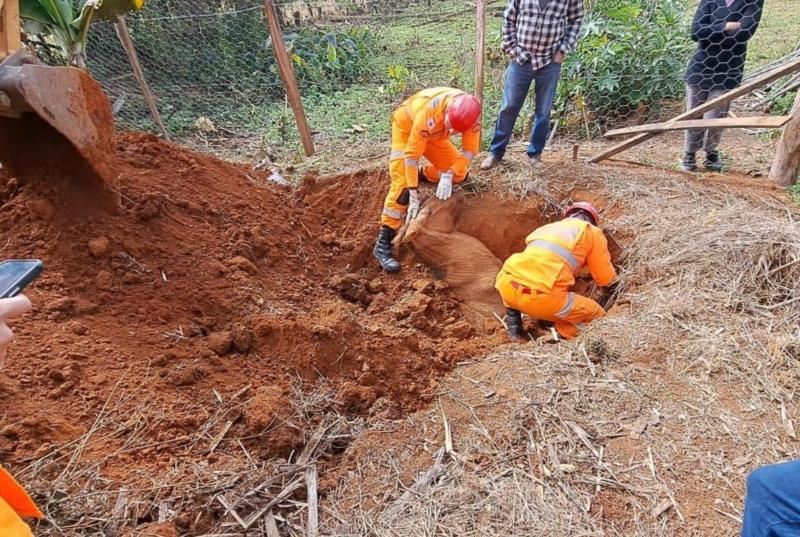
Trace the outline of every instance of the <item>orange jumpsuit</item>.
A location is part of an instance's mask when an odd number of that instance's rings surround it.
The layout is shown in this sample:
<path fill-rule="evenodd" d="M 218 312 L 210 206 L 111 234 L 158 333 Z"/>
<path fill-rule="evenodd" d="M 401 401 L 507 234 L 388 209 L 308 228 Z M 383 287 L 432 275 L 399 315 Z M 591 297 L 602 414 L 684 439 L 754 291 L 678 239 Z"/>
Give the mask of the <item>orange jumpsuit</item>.
<path fill-rule="evenodd" d="M 462 151 L 458 150 L 449 139 L 451 134 L 445 123 L 445 114 L 447 106 L 454 97 L 465 92 L 453 88 L 440 87 L 421 90 L 407 99 L 392 113 L 392 136 L 390 160 L 390 173 L 391 183 L 381 217 L 381 224 L 396 230 L 400 228 L 404 221 L 408 204 L 408 188 L 418 188 L 418 164 L 423 155 L 429 162 L 422 171 L 430 182 L 437 182 L 441 173 L 450 170 L 454 173 L 453 184 L 461 183 L 466 176 L 471 161 L 479 150 L 480 132 L 479 124 L 462 134 Z"/>
<path fill-rule="evenodd" d="M 6 470 L 0 467 L 0 537 L 34 537 L 29 527 L 20 517 L 44 518 L 42 514 L 26 492 L 13 478 Z"/>
<path fill-rule="evenodd" d="M 617 276 L 612 264 L 607 241 L 601 229 L 578 218 L 568 218 L 539 228 L 526 238 L 526 249 L 509 257 L 498 274 L 495 285 L 506 307 L 518 310 L 533 318 L 555 322 L 556 331 L 563 337 L 569 339 L 576 337 L 583 325 L 605 315 L 603 308 L 592 299 L 570 292 L 571 287 L 575 284 L 575 274 L 586 264 L 598 286 L 608 286 Z"/>

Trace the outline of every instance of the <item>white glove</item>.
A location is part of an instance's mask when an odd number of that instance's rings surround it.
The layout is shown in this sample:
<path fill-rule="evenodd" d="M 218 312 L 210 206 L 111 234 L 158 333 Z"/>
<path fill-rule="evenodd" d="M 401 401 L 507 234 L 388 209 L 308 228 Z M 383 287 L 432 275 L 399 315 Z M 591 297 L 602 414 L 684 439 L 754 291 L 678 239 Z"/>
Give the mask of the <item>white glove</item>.
<path fill-rule="evenodd" d="M 407 210 L 406 222 L 407 224 L 416 218 L 419 212 L 420 207 L 420 203 L 418 194 L 417 189 L 409 189 L 409 202 Z"/>
<path fill-rule="evenodd" d="M 443 201 L 449 199 L 452 195 L 453 180 L 454 174 L 450 171 L 446 172 L 442 173 L 441 172 L 437 188 L 436 195 L 437 198 Z"/>

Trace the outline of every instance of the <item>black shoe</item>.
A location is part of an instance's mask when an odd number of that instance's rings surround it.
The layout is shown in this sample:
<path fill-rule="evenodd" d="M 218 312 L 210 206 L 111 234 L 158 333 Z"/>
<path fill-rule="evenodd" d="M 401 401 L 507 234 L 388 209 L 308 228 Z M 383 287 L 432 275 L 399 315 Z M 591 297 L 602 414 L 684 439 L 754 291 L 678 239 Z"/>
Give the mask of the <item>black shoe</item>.
<path fill-rule="evenodd" d="M 681 170 L 688 172 L 696 172 L 698 169 L 696 162 L 696 157 L 695 153 L 690 153 L 686 152 L 688 153 L 684 153 L 683 159 L 681 165 Z"/>
<path fill-rule="evenodd" d="M 705 168 L 710 171 L 715 172 L 721 172 L 723 169 L 723 162 L 721 157 L 717 150 L 706 153 L 706 158 L 704 164 Z"/>
<path fill-rule="evenodd" d="M 506 313 L 506 323 L 508 331 L 509 340 L 521 340 L 525 339 L 525 332 L 523 328 L 521 312 L 511 308 L 507 308 Z"/>
<path fill-rule="evenodd" d="M 386 271 L 392 273 L 399 271 L 401 267 L 399 262 L 393 257 L 392 248 L 392 241 L 396 235 L 396 231 L 386 226 L 382 226 L 379 233 L 378 239 L 373 250 L 373 255 L 379 262 L 382 268 Z"/>

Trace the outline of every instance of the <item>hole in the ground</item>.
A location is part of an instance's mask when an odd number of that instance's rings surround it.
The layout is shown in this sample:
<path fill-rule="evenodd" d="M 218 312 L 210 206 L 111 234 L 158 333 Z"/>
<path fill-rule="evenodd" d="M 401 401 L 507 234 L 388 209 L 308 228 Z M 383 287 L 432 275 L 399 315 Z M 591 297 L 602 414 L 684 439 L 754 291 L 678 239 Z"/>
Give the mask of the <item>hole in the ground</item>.
<path fill-rule="evenodd" d="M 522 251 L 525 247 L 525 238 L 536 228 L 560 219 L 560 213 L 540 200 L 530 199 L 524 201 L 507 199 L 487 195 L 478 197 L 461 197 L 449 203 L 434 202 L 427 205 L 420 217 L 407 233 L 406 239 L 416 255 L 432 267 L 434 275 L 446 281 L 462 301 L 462 311 L 474 326 L 493 321 L 492 316 L 502 316 L 503 309 L 494 287 L 494 280 L 502 262 L 514 253 Z M 573 291 L 594 298 L 604 307 L 609 304 L 611 297 L 610 291 L 595 285 L 586 267 L 578 273 Z M 607 233 L 613 263 L 618 266 L 621 259 L 621 248 L 613 237 Z"/>

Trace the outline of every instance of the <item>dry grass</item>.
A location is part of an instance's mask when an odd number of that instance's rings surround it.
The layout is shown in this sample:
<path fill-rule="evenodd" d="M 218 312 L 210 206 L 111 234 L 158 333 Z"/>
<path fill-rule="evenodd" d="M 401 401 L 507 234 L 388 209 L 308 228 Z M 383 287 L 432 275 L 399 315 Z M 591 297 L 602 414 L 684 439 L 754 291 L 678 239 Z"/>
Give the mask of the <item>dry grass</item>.
<path fill-rule="evenodd" d="M 160 447 L 157 433 L 170 410 L 136 398 L 137 387 L 149 377 L 122 377 L 91 429 L 80 438 L 30 462 L 19 477 L 37 494 L 52 525 L 38 527 L 38 535 L 147 535 L 148 523 L 200 528 L 205 536 L 313 535 L 316 511 L 322 535 L 426 536 L 543 535 L 607 536 L 736 535 L 746 472 L 760 465 L 798 457 L 794 420 L 800 413 L 796 392 L 800 354 L 800 264 L 799 215 L 783 194 L 765 188 L 725 187 L 725 179 L 690 179 L 678 174 L 558 162 L 548 164 L 534 174 L 513 159 L 475 188 L 521 197 L 540 196 L 555 210 L 569 199 L 590 196 L 603 204 L 608 228 L 625 246 L 622 293 L 613 312 L 572 343 L 503 346 L 489 357 L 462 364 L 438 389 L 438 405 L 400 421 L 346 419 L 329 411 L 337 406 L 324 386 L 313 392 L 293 392 L 294 415 L 284 421 L 305 432 L 305 449 L 286 460 L 260 460 L 225 432 L 251 398 L 249 392 L 215 395 L 216 407 L 192 433 L 169 441 L 175 455 L 168 469 L 127 477 L 128 486 L 115 488 L 105 472 Z M 311 492 L 317 473 L 321 482 L 318 512 Z M 97 446 L 115 446 L 98 456 Z"/>
<path fill-rule="evenodd" d="M 131 372 L 121 378 L 92 426 L 84 435 L 32 461 L 19 476 L 34 493 L 47 519 L 36 528 L 36 535 L 117 535 L 170 537 L 173 529 L 183 527 L 202 528 L 207 536 L 272 535 L 271 530 L 279 524 L 288 528 L 307 527 L 309 499 L 318 497 L 307 492 L 316 473 L 319 459 L 346 445 L 362 426 L 361 418 L 346 419 L 332 412 L 333 394 L 323 385 L 312 391 L 303 391 L 298 383 L 292 395 L 295 413 L 281 422 L 273 422 L 259 435 L 267 439 L 273 430 L 287 423 L 306 434 L 305 447 L 285 460 L 263 460 L 250 454 L 240 438 L 225 438 L 231 424 L 238 419 L 251 398 L 249 387 L 232 394 L 214 393 L 216 408 L 194 433 L 163 442 L 156 441 L 161 421 L 169 419 L 169 411 L 139 399 L 139 387 L 151 381 L 148 374 L 129 384 Z M 167 470 L 128 474 L 122 482 L 107 477 L 105 473 L 116 468 L 125 473 L 124 460 L 147 455 L 167 443 L 177 455 Z M 98 455 L 97 447 L 118 446 Z M 172 530 L 159 526 L 166 523 Z"/>
<path fill-rule="evenodd" d="M 493 187 L 518 195 L 543 195 L 557 205 L 575 191 L 591 193 L 604 201 L 610 230 L 625 240 L 624 292 L 614 312 L 574 342 L 505 347 L 486 360 L 464 366 L 440 393 L 456 447 L 438 479 L 405 503 L 401 516 L 385 517 L 387 507 L 395 511 L 401 492 L 432 463 L 432 455 L 443 442 L 443 414 L 436 409 L 414 416 L 376 444 L 367 435 L 352 448 L 358 450 L 358 469 L 348 474 L 328 502 L 340 510 L 336 519 L 327 519 L 329 535 L 737 535 L 746 472 L 760 465 L 798 457 L 793 420 L 800 410 L 795 393 L 800 346 L 800 252 L 799 215 L 780 194 L 758 189 L 726 188 L 679 176 L 559 163 L 534 174 L 514 163 L 491 178 Z"/>

